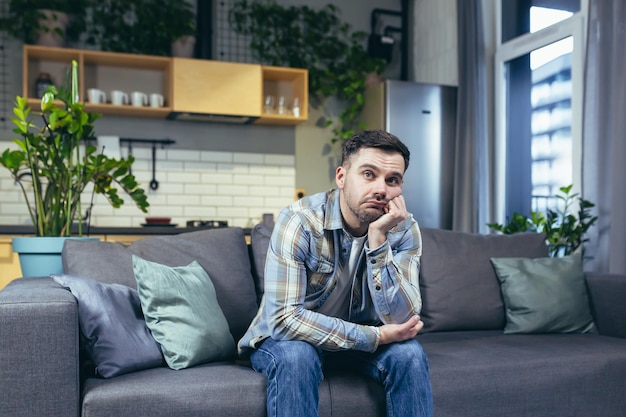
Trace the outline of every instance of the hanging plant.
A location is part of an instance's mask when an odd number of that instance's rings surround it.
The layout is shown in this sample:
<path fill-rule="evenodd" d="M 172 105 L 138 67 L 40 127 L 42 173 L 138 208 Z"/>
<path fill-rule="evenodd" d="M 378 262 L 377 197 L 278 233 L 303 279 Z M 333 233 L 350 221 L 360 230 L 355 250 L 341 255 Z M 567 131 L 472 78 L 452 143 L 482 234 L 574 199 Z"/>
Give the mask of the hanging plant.
<path fill-rule="evenodd" d="M 229 20 L 232 28 L 239 34 L 250 37 L 249 47 L 259 62 L 266 65 L 305 68 L 309 70 L 309 95 L 314 106 L 320 103 L 327 97 L 334 97 L 342 101 L 345 105 L 336 120 L 328 120 L 324 125 L 329 126 L 333 125 L 333 143 L 347 139 L 358 130 L 365 128 L 357 121 L 364 105 L 364 96 L 368 74 L 382 75 L 387 65 L 384 59 L 370 57 L 365 48 L 366 32 L 353 32 L 350 25 L 340 19 L 338 8 L 330 3 L 316 10 L 306 6 L 280 6 L 273 0 L 235 0 L 232 5 L 229 14 Z"/>

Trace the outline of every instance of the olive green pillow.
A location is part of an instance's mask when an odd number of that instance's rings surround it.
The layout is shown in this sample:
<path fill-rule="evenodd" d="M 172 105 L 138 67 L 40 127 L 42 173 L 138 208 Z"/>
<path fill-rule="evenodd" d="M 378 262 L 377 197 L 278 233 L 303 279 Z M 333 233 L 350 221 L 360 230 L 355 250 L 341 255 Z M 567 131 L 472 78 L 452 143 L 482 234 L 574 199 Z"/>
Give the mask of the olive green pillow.
<path fill-rule="evenodd" d="M 160 346 L 168 366 L 173 369 L 181 369 L 204 363 L 233 358 L 236 352 L 234 341 L 225 317 L 218 303 L 214 287 L 209 276 L 196 260 L 186 266 L 172 267 L 148 261 L 133 254 L 133 268 L 137 284 L 137 289 L 147 325 L 153 336 Z"/>
<path fill-rule="evenodd" d="M 594 327 L 582 265 L 581 255 L 573 255 L 561 258 L 490 258 L 500 282 L 506 316 L 506 325 L 503 333 L 582 333 L 591 331 Z"/>

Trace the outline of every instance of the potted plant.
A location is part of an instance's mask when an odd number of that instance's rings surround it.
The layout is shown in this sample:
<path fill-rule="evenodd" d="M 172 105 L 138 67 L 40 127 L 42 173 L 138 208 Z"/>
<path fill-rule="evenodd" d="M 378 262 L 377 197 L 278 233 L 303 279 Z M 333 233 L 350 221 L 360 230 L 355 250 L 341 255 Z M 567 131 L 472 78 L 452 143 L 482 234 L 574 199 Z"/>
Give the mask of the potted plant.
<path fill-rule="evenodd" d="M 86 42 L 104 51 L 170 56 L 173 42 L 184 35 L 195 35 L 196 31 L 195 15 L 192 5 L 186 0 L 104 0 L 93 2 L 89 21 Z"/>
<path fill-rule="evenodd" d="M 94 137 L 94 122 L 101 115 L 84 111 L 84 106 L 75 100 L 78 91 L 77 83 L 72 81 L 72 89 L 49 87 L 41 101 L 41 112 L 36 112 L 42 122 L 37 124 L 25 99 L 18 96 L 15 101 L 13 124 L 17 125 L 13 131 L 20 137 L 13 140 L 19 149 L 6 149 L 0 156 L 0 164 L 8 170 L 23 194 L 37 236 L 56 245 L 59 253 L 62 248 L 63 238 L 82 235 L 81 196 L 91 184 L 92 200 L 94 194 L 103 194 L 113 207 L 119 208 L 124 202 L 118 193 L 118 188 L 127 193 L 141 211 L 146 212 L 149 205 L 146 194 L 129 170 L 135 159 L 131 156 L 126 159 L 113 159 L 102 153 L 94 146 L 84 141 Z M 23 276 L 40 275 L 33 273 L 20 259 Z M 13 240 L 14 252 L 20 252 L 21 243 Z M 76 80 L 76 61 L 72 61 L 72 71 Z M 35 245 L 30 241 L 22 246 L 32 249 Z M 49 272 L 62 273 L 62 269 Z M 60 267 L 60 260 L 55 263 Z"/>
<path fill-rule="evenodd" d="M 555 210 L 550 209 L 545 213 L 530 211 L 530 217 L 514 212 L 512 217 L 507 224 L 489 223 L 487 227 L 505 234 L 512 234 L 522 232 L 529 232 L 546 233 L 547 241 L 550 256 L 555 257 L 567 256 L 582 248 L 582 243 L 589 241 L 585 236 L 586 232 L 594 225 L 599 217 L 591 215 L 590 210 L 596 205 L 591 202 L 580 197 L 578 193 L 572 193 L 572 185 L 559 188 L 560 193 L 556 196 L 562 206 Z M 578 202 L 578 216 L 574 215 L 569 211 Z"/>
<path fill-rule="evenodd" d="M 41 44 L 49 46 L 62 46 L 65 41 L 77 41 L 86 28 L 86 11 L 89 6 L 90 0 L 10 0 L 9 4 L 8 13 L 5 17 L 0 18 L 0 30 L 4 31 L 26 43 L 33 44 Z"/>
<path fill-rule="evenodd" d="M 171 55 L 178 57 L 192 57 L 194 50 L 196 39 L 197 27 L 196 22 L 195 13 L 190 3 L 184 0 L 166 0 L 164 6 L 168 11 L 169 18 L 167 23 L 171 46 Z"/>
<path fill-rule="evenodd" d="M 249 46 L 258 61 L 264 64 L 309 69 L 309 96 L 315 105 L 323 102 L 325 98 L 334 97 L 342 103 L 342 109 L 336 120 L 327 120 L 324 125 L 333 127 L 332 143 L 345 140 L 364 127 L 358 120 L 363 108 L 365 90 L 369 79 L 374 79 L 382 75 L 387 65 L 386 61 L 380 58 L 370 57 L 364 46 L 367 34 L 359 31 L 353 32 L 349 24 L 342 21 L 337 7 L 329 4 L 316 10 L 308 6 L 281 6 L 273 0 L 237 0 L 232 3 L 229 13 L 229 22 L 236 32 L 249 37 L 250 41 Z"/>

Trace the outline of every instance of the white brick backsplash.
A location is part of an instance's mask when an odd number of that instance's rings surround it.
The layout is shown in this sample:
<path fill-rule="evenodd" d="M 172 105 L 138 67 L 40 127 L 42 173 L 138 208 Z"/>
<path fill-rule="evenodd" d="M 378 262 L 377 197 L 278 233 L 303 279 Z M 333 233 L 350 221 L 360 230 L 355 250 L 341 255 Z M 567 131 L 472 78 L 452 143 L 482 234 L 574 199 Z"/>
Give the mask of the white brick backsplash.
<path fill-rule="evenodd" d="M 137 227 L 144 222 L 146 216 L 171 216 L 173 222 L 183 226 L 187 220 L 227 220 L 230 226 L 249 227 L 250 222 L 258 223 L 264 213 L 272 213 L 276 216 L 282 208 L 293 201 L 295 181 L 295 159 L 293 155 L 281 155 L 256 153 L 179 150 L 170 148 L 157 149 L 156 176 L 159 186 L 157 190 L 150 190 L 149 185 L 152 178 L 152 155 L 150 147 L 136 147 L 132 152 L 135 159 L 132 172 L 148 196 L 149 203 L 148 214 L 141 212 L 123 191 L 118 192 L 125 202 L 120 209 L 113 209 L 102 195 L 95 195 L 91 224 L 97 226 Z M 31 224 L 20 188 L 16 187 L 7 170 L 1 170 L 0 175 L 0 225 Z M 91 201 L 90 187 L 82 196 L 83 211 L 87 210 Z M 10 141 L 0 141 L 0 150 L 8 147 L 17 148 Z M 122 155 L 127 156 L 127 149 L 122 144 Z"/>
<path fill-rule="evenodd" d="M 248 207 L 255 206 L 260 207 L 264 206 L 265 199 L 262 197 L 239 196 L 238 196 L 234 196 L 233 201 L 234 205 L 238 207 L 245 207 L 250 208 Z"/>
<path fill-rule="evenodd" d="M 217 217 L 222 218 L 235 218 L 239 217 L 247 220 L 249 217 L 248 208 L 222 207 L 217 207 Z"/>
<path fill-rule="evenodd" d="M 291 155 L 265 155 L 265 165 L 288 166 L 293 166 L 295 158 Z"/>
<path fill-rule="evenodd" d="M 295 189 L 295 179 L 294 177 L 284 176 L 273 176 L 269 175 L 264 177 L 264 182 L 266 185 L 287 186 L 294 187 Z"/>
<path fill-rule="evenodd" d="M 233 183 L 236 184 L 247 184 L 251 186 L 251 188 L 253 188 L 252 186 L 259 185 L 263 185 L 264 183 L 264 179 L 262 176 L 254 175 L 234 175 L 233 178 Z"/>
<path fill-rule="evenodd" d="M 249 195 L 249 187 L 246 185 L 218 185 L 217 190 L 217 195 L 229 195 L 234 196 L 241 195 L 245 196 Z"/>
<path fill-rule="evenodd" d="M 186 184 L 191 183 L 199 183 L 202 174 L 195 172 L 167 172 L 167 182 Z"/>
<path fill-rule="evenodd" d="M 200 195 L 191 195 L 171 194 L 167 196 L 168 206 L 177 205 L 185 206 L 196 205 L 200 204 Z"/>
<path fill-rule="evenodd" d="M 244 153 L 234 153 L 233 158 L 233 162 L 241 164 L 264 164 L 264 154 Z"/>
<path fill-rule="evenodd" d="M 182 187 L 185 194 L 197 195 L 199 196 L 215 194 L 217 193 L 217 186 L 213 184 L 186 184 Z"/>
<path fill-rule="evenodd" d="M 280 191 L 280 187 L 262 186 L 253 186 L 255 187 L 250 187 L 250 195 L 253 196 L 260 196 L 277 195 Z"/>
<path fill-rule="evenodd" d="M 201 173 L 208 172 L 215 172 L 217 169 L 217 164 L 212 162 L 184 162 L 184 171 L 197 171 Z"/>
<path fill-rule="evenodd" d="M 190 207 L 184 207 L 184 216 L 192 220 L 207 220 L 214 219 L 217 213 L 217 209 L 215 207 L 197 206 Z"/>
<path fill-rule="evenodd" d="M 217 172 L 219 173 L 205 173 L 201 174 L 201 182 L 211 184 L 233 184 L 233 175 L 229 173 L 227 174 Z"/>
<path fill-rule="evenodd" d="M 221 152 L 205 151 L 200 153 L 200 158 L 202 161 L 219 162 L 232 162 L 235 154 L 228 152 Z"/>
<path fill-rule="evenodd" d="M 200 153 L 196 151 L 190 150 L 183 150 L 169 149 L 165 151 L 166 160 L 171 161 L 182 161 L 186 162 L 193 161 L 200 161 Z"/>
<path fill-rule="evenodd" d="M 271 166 L 255 165 L 250 167 L 250 174 L 252 174 L 260 176 L 273 175 L 280 175 L 281 171 L 281 167 L 275 166 Z"/>
<path fill-rule="evenodd" d="M 213 195 L 211 196 L 201 196 L 201 206 L 218 207 L 229 207 L 233 205 L 233 199 L 234 197 L 230 195 L 226 196 Z"/>

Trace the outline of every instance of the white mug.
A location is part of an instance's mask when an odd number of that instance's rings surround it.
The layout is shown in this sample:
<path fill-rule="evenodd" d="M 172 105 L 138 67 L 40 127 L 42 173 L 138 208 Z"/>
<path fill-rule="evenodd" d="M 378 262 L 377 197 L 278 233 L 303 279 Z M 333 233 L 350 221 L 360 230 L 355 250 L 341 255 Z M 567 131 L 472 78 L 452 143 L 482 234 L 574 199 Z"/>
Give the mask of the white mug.
<path fill-rule="evenodd" d="M 164 105 L 164 98 L 162 94 L 155 93 L 151 93 L 153 94 L 150 94 L 149 103 L 151 107 L 163 107 Z"/>
<path fill-rule="evenodd" d="M 91 88 L 87 90 L 88 100 L 91 103 L 106 103 L 106 95 L 104 91 L 96 88 Z"/>
<path fill-rule="evenodd" d="M 127 93 L 124 92 L 119 90 L 114 90 L 110 92 L 111 98 L 111 103 L 114 105 L 119 105 L 128 104 L 128 97 Z"/>
<path fill-rule="evenodd" d="M 134 106 L 144 106 L 148 104 L 148 98 L 146 94 L 142 92 L 136 91 L 135 91 L 131 93 L 131 104 Z"/>

